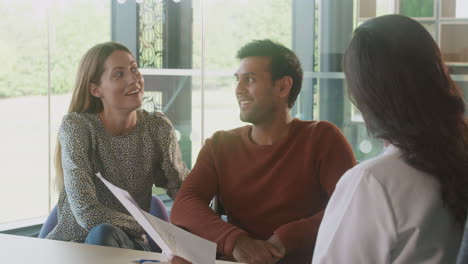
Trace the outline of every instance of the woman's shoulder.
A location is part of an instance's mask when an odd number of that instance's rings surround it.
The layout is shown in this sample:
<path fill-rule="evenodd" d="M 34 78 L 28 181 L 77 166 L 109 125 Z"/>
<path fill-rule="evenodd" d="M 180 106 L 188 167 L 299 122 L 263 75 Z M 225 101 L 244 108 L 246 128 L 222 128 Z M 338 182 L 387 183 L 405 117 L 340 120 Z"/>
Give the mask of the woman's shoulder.
<path fill-rule="evenodd" d="M 162 130 L 166 131 L 174 129 L 173 128 L 173 126 L 171 122 L 167 116 L 160 112 L 149 112 L 145 110 L 138 110 L 138 115 L 142 123 L 149 127 L 152 130 Z"/>
<path fill-rule="evenodd" d="M 401 169 L 402 162 L 398 156 L 392 155 L 387 155 L 383 153 L 375 157 L 364 161 L 363 161 L 347 171 L 343 176 L 340 181 L 344 182 L 348 181 L 359 181 L 363 183 L 371 181 L 375 181 L 381 183 L 381 184 L 387 181 L 397 180 L 393 175 L 399 173 L 395 171 Z"/>
<path fill-rule="evenodd" d="M 63 118 L 59 130 L 59 138 L 62 143 L 69 140 L 78 141 L 84 141 L 99 132 L 99 119 L 96 114 L 71 112 L 66 114 Z"/>
<path fill-rule="evenodd" d="M 160 121 L 168 119 L 162 112 L 156 112 L 158 111 L 153 112 L 149 112 L 143 109 L 141 109 L 137 111 L 138 116 L 143 119 L 145 120 Z"/>
<path fill-rule="evenodd" d="M 376 157 L 363 162 L 349 170 L 343 177 L 345 181 L 362 180 L 363 184 L 370 181 L 377 183 L 381 186 L 382 190 L 389 194 L 390 200 L 394 200 L 395 203 L 400 203 L 409 198 L 417 194 L 423 194 L 436 197 L 439 192 L 439 184 L 435 177 L 425 172 L 419 170 L 409 165 L 404 159 L 400 150 L 392 146 Z"/>
<path fill-rule="evenodd" d="M 86 129 L 88 130 L 96 127 L 99 125 L 98 121 L 97 114 L 90 113 L 86 113 L 70 112 L 72 113 L 67 113 L 62 119 L 60 130 L 81 130 Z"/>
<path fill-rule="evenodd" d="M 383 180 L 387 175 L 391 175 L 396 167 L 400 167 L 397 165 L 400 161 L 397 158 L 386 155 L 384 153 L 359 163 L 355 166 L 347 171 L 346 176 L 350 178 L 376 178 L 379 182 Z"/>
<path fill-rule="evenodd" d="M 422 171 L 417 169 L 410 165 L 406 162 L 403 156 L 403 152 L 398 148 L 390 144 L 380 155 L 376 157 L 363 162 L 356 167 L 360 167 L 364 168 L 381 181 L 383 182 L 388 181 L 402 181 L 406 182 L 415 181 L 428 181 L 428 177 L 430 179 L 435 178 L 430 175 Z"/>
<path fill-rule="evenodd" d="M 62 120 L 62 124 L 75 125 L 82 125 L 88 123 L 95 123 L 96 121 L 96 114 L 90 113 L 71 112 L 66 114 L 65 114 Z"/>

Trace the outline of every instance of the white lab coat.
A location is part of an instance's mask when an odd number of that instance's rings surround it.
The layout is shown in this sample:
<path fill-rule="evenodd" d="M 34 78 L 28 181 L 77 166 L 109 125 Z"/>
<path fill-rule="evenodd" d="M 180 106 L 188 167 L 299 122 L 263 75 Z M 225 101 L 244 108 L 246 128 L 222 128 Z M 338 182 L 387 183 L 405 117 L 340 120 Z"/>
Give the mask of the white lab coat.
<path fill-rule="evenodd" d="M 341 263 L 345 264 L 416 263 L 455 263 L 463 231 L 462 227 L 456 224 L 454 218 L 441 200 L 440 185 L 435 178 L 410 166 L 402 159 L 400 150 L 390 144 L 382 155 L 360 164 L 346 172 L 337 185 L 336 189 L 329 202 L 319 230 L 312 263 L 317 264 Z"/>

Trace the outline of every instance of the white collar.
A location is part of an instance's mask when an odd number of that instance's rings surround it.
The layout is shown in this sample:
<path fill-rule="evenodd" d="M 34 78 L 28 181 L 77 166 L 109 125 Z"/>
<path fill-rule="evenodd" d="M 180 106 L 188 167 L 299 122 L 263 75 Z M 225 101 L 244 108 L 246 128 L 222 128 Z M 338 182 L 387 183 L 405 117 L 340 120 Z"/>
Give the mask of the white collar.
<path fill-rule="evenodd" d="M 391 144 L 388 144 L 385 148 L 384 146 L 384 150 L 382 154 L 384 155 L 388 155 L 396 153 L 399 153 L 400 151 L 401 150 L 397 147 Z"/>

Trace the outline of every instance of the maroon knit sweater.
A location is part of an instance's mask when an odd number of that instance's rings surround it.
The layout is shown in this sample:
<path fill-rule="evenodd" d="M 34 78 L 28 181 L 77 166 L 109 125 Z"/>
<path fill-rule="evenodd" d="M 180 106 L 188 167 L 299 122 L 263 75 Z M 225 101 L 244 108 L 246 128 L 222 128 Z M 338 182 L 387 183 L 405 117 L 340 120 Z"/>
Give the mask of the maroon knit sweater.
<path fill-rule="evenodd" d="M 196 164 L 184 182 L 178 194 L 172 210 L 171 220 L 173 224 L 180 226 L 197 235 L 217 243 L 217 249 L 220 254 L 231 256 L 237 237 L 245 233 L 256 239 L 266 240 L 275 233 L 286 247 L 287 256 L 280 263 L 310 263 L 319 226 L 327 203 L 340 177 L 356 163 L 351 147 L 339 129 L 329 122 L 305 121 L 293 119 L 288 135 L 272 145 L 262 146 L 254 144 L 249 137 L 251 126 L 246 126 L 228 131 L 220 131 L 215 133 L 212 138 L 207 140 L 199 154 Z M 225 222 L 209 208 L 208 204 L 217 193 L 226 211 L 229 222 Z"/>

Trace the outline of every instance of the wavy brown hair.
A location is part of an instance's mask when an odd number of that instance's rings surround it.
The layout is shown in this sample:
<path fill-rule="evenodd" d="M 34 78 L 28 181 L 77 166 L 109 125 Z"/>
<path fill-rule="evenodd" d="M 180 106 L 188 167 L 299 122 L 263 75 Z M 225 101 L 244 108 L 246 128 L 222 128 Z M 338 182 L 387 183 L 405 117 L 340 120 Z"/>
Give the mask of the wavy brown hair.
<path fill-rule="evenodd" d="M 437 45 L 427 30 L 419 23 L 407 17 L 396 15 L 388 15 L 371 19 L 357 28 L 345 54 L 343 64 L 351 100 L 363 114 L 369 132 L 373 135 L 388 141 L 402 150 L 404 160 L 413 167 L 433 175 L 440 182 L 442 199 L 460 224 L 466 220 L 468 201 L 468 123 L 465 114 L 465 104 L 462 93 L 451 78 Z"/>

